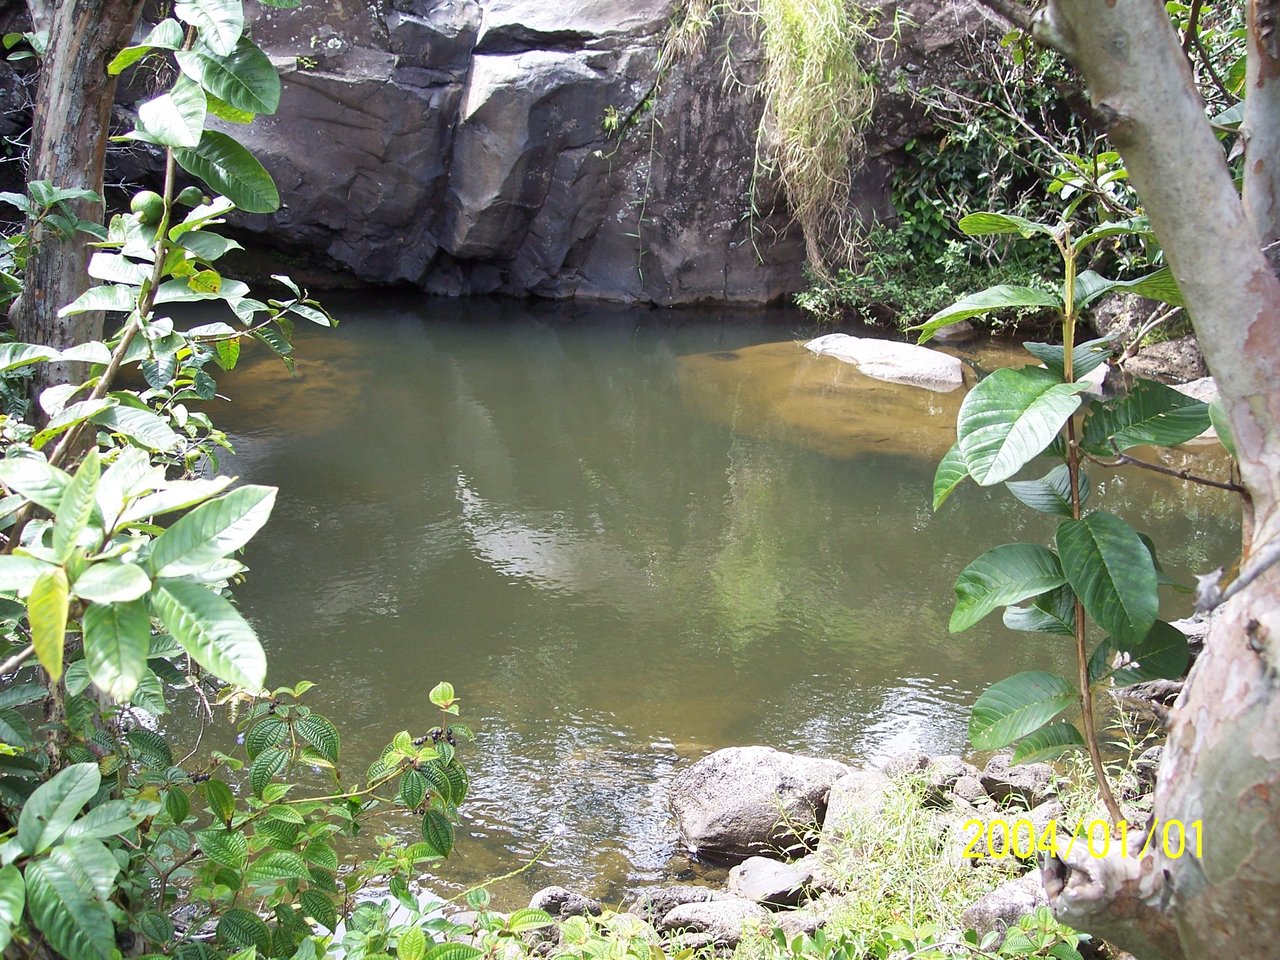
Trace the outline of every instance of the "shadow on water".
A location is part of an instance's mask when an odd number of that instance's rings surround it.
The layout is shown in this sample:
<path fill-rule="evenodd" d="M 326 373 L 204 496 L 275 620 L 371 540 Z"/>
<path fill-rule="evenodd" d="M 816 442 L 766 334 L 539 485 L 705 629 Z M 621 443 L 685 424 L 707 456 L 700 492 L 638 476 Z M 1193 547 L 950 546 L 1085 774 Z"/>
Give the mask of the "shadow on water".
<path fill-rule="evenodd" d="M 434 721 L 425 694 L 439 678 L 453 681 L 481 741 L 467 752 L 474 782 L 457 855 L 432 882 L 451 889 L 507 870 L 551 840 L 542 864 L 495 891 L 510 902 L 549 882 L 561 882 L 616 901 L 632 885 L 685 870 L 664 812 L 664 784 L 678 767 L 722 745 L 756 743 L 859 761 L 913 748 L 962 751 L 969 703 L 987 683 L 1012 671 L 1064 665 L 1068 650 L 1054 642 L 1005 630 L 995 617 L 961 637 L 947 634 L 953 576 L 981 549 L 1012 538 L 1045 539 L 1049 523 L 994 491 L 966 487 L 935 517 L 928 502 L 935 457 L 945 450 L 959 397 L 930 394 L 923 413 L 897 388 L 848 386 L 862 377 L 795 347 L 797 317 L 790 313 L 673 314 L 639 309 L 466 301 L 336 303 L 345 324 L 334 334 L 301 331 L 296 381 L 266 356 L 252 355 L 221 386 L 235 400 L 217 413 L 239 450 L 228 469 L 249 481 L 279 484 L 282 493 L 269 530 L 248 551 L 252 575 L 239 595 L 269 648 L 272 681 L 314 680 L 313 705 L 338 720 L 353 771 L 399 729 L 423 730 Z M 1173 576 L 1228 562 L 1239 531 L 1230 497 L 1124 474 L 1103 480 L 1108 504 L 1154 537 Z M 850 439 L 869 424 L 874 441 Z"/>

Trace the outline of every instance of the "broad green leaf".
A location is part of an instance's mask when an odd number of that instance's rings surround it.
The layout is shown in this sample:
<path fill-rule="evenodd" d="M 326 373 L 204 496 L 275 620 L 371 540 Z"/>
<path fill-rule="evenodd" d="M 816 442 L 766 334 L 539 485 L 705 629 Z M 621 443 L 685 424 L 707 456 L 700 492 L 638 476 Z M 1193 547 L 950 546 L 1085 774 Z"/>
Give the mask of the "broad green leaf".
<path fill-rule="evenodd" d="M 0 347 L 0 373 L 41 362 L 59 359 L 62 355 L 59 351 L 51 347 L 21 343 L 2 343 Z"/>
<path fill-rule="evenodd" d="M 241 38 L 232 53 L 225 57 L 211 56 L 200 50 L 181 51 L 175 55 L 183 73 L 233 109 L 251 114 L 273 114 L 278 108 L 281 86 L 278 73 L 265 53 L 247 38 Z"/>
<path fill-rule="evenodd" d="M 130 800 L 119 799 L 108 801 L 97 806 L 71 824 L 65 835 L 66 840 L 105 840 L 130 831 L 145 818 L 157 812 L 159 805 L 152 803 L 141 803 Z"/>
<path fill-rule="evenodd" d="M 1051 761 L 1070 750 L 1084 748 L 1085 741 L 1076 727 L 1071 722 L 1061 721 L 1038 729 L 1017 742 L 1011 764 Z"/>
<path fill-rule="evenodd" d="M 61 838 L 85 804 L 96 795 L 101 784 L 101 776 L 96 763 L 78 763 L 67 767 L 34 791 L 21 810 L 18 823 L 17 840 L 24 853 L 37 855 L 48 849 Z"/>
<path fill-rule="evenodd" d="M 1073 517 L 1070 474 L 1069 468 L 1065 463 L 1055 467 L 1041 479 L 1026 481 L 1006 481 L 1005 485 L 1018 500 L 1027 506 L 1040 512 L 1066 517 Z M 1090 486 L 1085 475 L 1081 470 L 1079 495 L 1081 508 L 1088 502 Z"/>
<path fill-rule="evenodd" d="M 249 773 L 249 781 L 255 795 L 261 797 L 272 779 L 282 773 L 288 765 L 289 755 L 286 751 L 275 747 L 269 747 L 261 752 L 255 759 L 251 765 Z"/>
<path fill-rule="evenodd" d="M 972 477 L 979 484 L 985 486 L 1006 480 L 1045 449 L 1080 405 L 1081 384 L 1063 384 L 1047 370 L 1027 367 L 1020 369 L 1001 368 L 979 382 L 962 402 L 957 421 L 957 444 Z"/>
<path fill-rule="evenodd" d="M 443 943 L 432 947 L 426 954 L 423 960 L 475 960 L 483 954 L 481 950 L 468 944 L 456 943 Z"/>
<path fill-rule="evenodd" d="M 56 512 L 71 477 L 64 471 L 51 465 L 41 456 L 11 456 L 0 461 L 0 482 L 15 493 L 19 494 L 51 512 Z"/>
<path fill-rule="evenodd" d="M 308 881 L 310 877 L 306 864 L 301 855 L 292 851 L 279 851 L 273 850 L 265 853 L 251 864 L 245 877 L 249 883 L 263 883 L 284 880 L 299 880 Z"/>
<path fill-rule="evenodd" d="M 51 420 L 49 424 L 32 439 L 32 446 L 39 450 L 50 440 L 69 429 L 74 425 L 117 405 L 118 401 L 111 398 L 101 398 L 96 400 L 84 400 L 69 405 L 60 413 Z"/>
<path fill-rule="evenodd" d="M 1073 377 L 1076 381 L 1107 361 L 1111 353 L 1111 338 L 1101 338 L 1076 345 L 1072 351 L 1073 367 Z M 1030 353 L 1045 363 L 1046 367 L 1061 379 L 1065 376 L 1064 363 L 1065 349 L 1063 345 L 1055 345 L 1031 342 L 1024 342 L 1023 346 Z"/>
<path fill-rule="evenodd" d="M 203 133 L 207 109 L 205 93 L 200 84 L 185 76 L 180 76 L 171 90 L 140 105 L 138 109 L 138 128 L 133 137 L 166 147 L 196 147 Z"/>
<path fill-rule="evenodd" d="M 948 307 L 933 314 L 924 324 L 908 328 L 921 331 L 917 343 L 922 344 L 930 340 L 939 329 L 967 319 L 1001 309 L 1012 308 L 1035 307 L 1060 310 L 1062 306 L 1061 299 L 1053 293 L 1029 287 L 1001 284 L 965 297 Z"/>
<path fill-rule="evenodd" d="M 424 960 L 427 949 L 426 937 L 419 927 L 410 927 L 401 934 L 397 946 L 396 953 L 398 960 Z"/>
<path fill-rule="evenodd" d="M 217 56 L 226 56 L 232 53 L 244 30 L 244 17 L 242 0 L 177 0 L 174 6 L 174 14 L 183 21 L 198 28 L 200 41 Z"/>
<path fill-rule="evenodd" d="M 1163 302 L 1172 306 L 1185 306 L 1179 287 L 1169 268 L 1166 267 L 1134 280 L 1113 282 L 1109 290 L 1124 290 L 1146 298 Z"/>
<path fill-rule="evenodd" d="M 508 930 L 517 934 L 547 927 L 556 924 L 554 919 L 548 912 L 535 908 L 524 908 L 512 912 L 508 917 L 505 925 Z"/>
<path fill-rule="evenodd" d="M 972 712 L 969 728 L 970 741 L 976 750 L 991 750 L 1000 749 L 1036 731 L 1059 713 L 1077 701 L 1078 694 L 1073 685 L 1060 676 L 1039 671 L 1031 671 L 1014 675 L 992 685 L 978 698 Z"/>
<path fill-rule="evenodd" d="M 242 870 L 247 860 L 248 850 L 248 840 L 241 831 L 219 828 L 212 828 L 199 831 L 195 834 L 197 844 L 206 857 L 215 862 L 236 871 Z"/>
<path fill-rule="evenodd" d="M 198 289 L 192 285 L 193 277 L 185 277 L 163 282 L 157 290 L 155 304 L 201 302 L 219 300 L 234 302 L 249 291 L 248 286 L 240 281 L 229 280 L 223 281 L 219 290 L 215 292 L 207 289 Z"/>
<path fill-rule="evenodd" d="M 410 768 L 402 774 L 399 785 L 398 796 L 408 809 L 415 810 L 421 806 L 427 796 L 427 781 L 423 774 Z"/>
<path fill-rule="evenodd" d="M 130 406 L 118 405 L 105 410 L 88 418 L 94 423 L 102 426 L 112 433 L 118 433 L 152 450 L 167 452 L 179 443 L 181 439 L 164 418 L 150 411 Z"/>
<path fill-rule="evenodd" d="M 1140 445 L 1174 446 L 1196 437 L 1211 425 L 1208 405 L 1161 383 L 1139 379 L 1124 396 L 1100 408 L 1095 408 L 1086 420 L 1081 445 L 1089 452 L 1105 456 Z"/>
<path fill-rule="evenodd" d="M 54 567 L 50 564 L 29 556 L 0 556 L 0 590 L 20 596 L 27 596 L 40 576 Z"/>
<path fill-rule="evenodd" d="M 237 242 L 211 232 L 201 231 L 194 231 L 182 234 L 177 242 L 182 247 L 206 262 L 214 262 L 230 251 L 245 249 Z"/>
<path fill-rule="evenodd" d="M 254 948 L 263 956 L 272 956 L 272 938 L 270 929 L 264 921 L 250 910 L 240 907 L 233 907 L 225 912 L 217 923 L 216 932 L 217 939 L 234 947 Z"/>
<path fill-rule="evenodd" d="M 249 124 L 256 118 L 256 114 L 234 108 L 214 95 L 210 94 L 206 90 L 207 96 L 208 110 L 211 115 L 230 123 Z"/>
<path fill-rule="evenodd" d="M 251 760 L 255 759 L 261 753 L 268 748 L 282 744 L 289 735 L 289 724 L 279 716 L 269 715 L 258 721 L 248 732 L 245 737 L 246 752 Z"/>
<path fill-rule="evenodd" d="M 1066 585 L 1048 591 L 1035 598 L 1028 607 L 1009 606 L 1004 612 L 1003 621 L 1007 628 L 1025 632 L 1036 632 L 1071 637 L 1075 636 L 1075 593 Z"/>
<path fill-rule="evenodd" d="M 1056 556 L 1047 549 L 1037 545 L 1016 543 L 999 546 L 985 552 L 968 565 L 958 578 L 955 587 L 957 603 L 950 619 L 949 630 L 954 633 L 967 629 L 999 607 L 1014 604 L 1060 586 L 1066 581 Z"/>
<path fill-rule="evenodd" d="M 152 607 L 170 632 L 196 661 L 219 678 L 253 692 L 261 690 L 266 676 L 265 653 L 254 631 L 230 602 L 201 585 L 183 580 L 160 580 L 154 586 L 151 595 Z"/>
<path fill-rule="evenodd" d="M 207 129 L 196 147 L 174 149 L 174 157 L 180 166 L 209 185 L 214 191 L 225 195 L 238 207 L 250 213 L 269 213 L 278 209 L 280 202 L 277 188 L 264 167 L 242 146 L 225 134 Z"/>
<path fill-rule="evenodd" d="M 164 488 L 135 500 L 124 510 L 119 519 L 120 524 L 133 523 L 190 507 L 208 500 L 220 493 L 232 482 L 232 478 L 223 476 L 207 480 L 203 479 L 172 481 L 165 484 Z"/>
<path fill-rule="evenodd" d="M 177 21 L 166 18 L 156 25 L 144 40 L 139 44 L 126 47 L 108 64 L 107 72 L 111 76 L 116 76 L 145 56 L 154 49 L 178 50 L 184 42 L 184 31 Z"/>
<path fill-rule="evenodd" d="M 70 875 L 74 877 L 81 888 L 87 889 L 100 900 L 106 901 L 114 890 L 116 877 L 120 874 L 121 865 L 103 843 L 98 839 L 87 837 L 72 838 L 68 835 L 63 842 L 49 850 L 49 860 L 59 865 Z"/>
<path fill-rule="evenodd" d="M 215 342 L 215 349 L 217 353 L 217 362 L 221 368 L 228 371 L 234 369 L 238 362 L 241 350 L 239 339 L 223 339 Z"/>
<path fill-rule="evenodd" d="M 1003 213 L 986 211 L 973 213 L 962 218 L 957 226 L 968 236 L 978 236 L 1016 233 L 1027 239 L 1038 234 L 1053 237 L 1058 229 L 1054 226 L 1036 222 L 1017 216 Z"/>
<path fill-rule="evenodd" d="M 58 315 L 62 317 L 96 311 L 119 312 L 131 312 L 135 309 L 140 291 L 139 287 L 123 284 L 107 284 L 92 287 L 70 304 L 60 309 Z"/>
<path fill-rule="evenodd" d="M 1149 631 L 1156 619 L 1158 608 L 1157 579 L 1151 554 L 1137 533 L 1124 520 L 1099 510 L 1079 520 L 1065 520 L 1057 527 L 1056 540 L 1062 571 L 1092 619 L 1122 644 L 1136 643 Z"/>
<path fill-rule="evenodd" d="M 69 586 L 65 570 L 56 565 L 41 573 L 33 584 L 27 605 L 28 616 L 33 647 L 37 658 L 52 680 L 56 681 L 62 677 L 64 646 L 68 616 Z"/>
<path fill-rule="evenodd" d="M 1106 658 L 1110 667 L 1111 654 L 1121 653 L 1125 663 L 1111 675 L 1117 685 L 1126 685 L 1160 679 L 1178 680 L 1185 676 L 1191 659 L 1187 636 L 1167 622 L 1157 620 L 1145 636 L 1135 643 L 1122 644 L 1112 636 L 1106 642 L 1110 653 Z"/>
<path fill-rule="evenodd" d="M 315 889 L 308 889 L 300 895 L 299 902 L 304 914 L 312 919 L 318 924 L 331 932 L 336 929 L 339 918 L 332 899 L 327 894 Z M 401 945 L 397 952 L 397 960 L 406 960 L 406 955 L 403 948 L 406 934 L 402 934 L 400 940 Z M 409 932 L 416 932 L 420 938 L 424 935 L 416 928 L 409 928 Z"/>
<path fill-rule="evenodd" d="M 937 511 L 940 507 L 969 475 L 963 456 L 960 454 L 958 444 L 953 444 L 938 464 L 933 481 L 933 497 L 932 504 L 933 510 Z"/>
<path fill-rule="evenodd" d="M 447 857 L 452 850 L 454 842 L 454 828 L 452 824 L 444 814 L 437 810 L 427 810 L 422 822 L 422 832 L 423 840 L 433 851 L 438 857 Z"/>
<path fill-rule="evenodd" d="M 1233 433 L 1225 407 L 1220 397 L 1216 397 L 1209 405 L 1209 414 L 1210 422 L 1217 434 L 1219 440 L 1233 459 L 1238 459 Z"/>
<path fill-rule="evenodd" d="M 429 699 L 432 704 L 442 709 L 445 709 L 452 705 L 456 699 L 454 688 L 450 683 L 441 680 L 429 693 Z"/>
<path fill-rule="evenodd" d="M 141 679 L 146 674 L 151 627 L 145 600 L 134 599 L 128 602 L 90 603 L 83 616 L 85 658 L 93 681 L 97 687 L 118 701 L 128 701 L 133 695 Z M 140 573 L 140 568 L 132 567 Z"/>
<path fill-rule="evenodd" d="M 101 463 L 97 450 L 93 449 L 88 453 L 71 479 L 57 510 L 52 538 L 55 560 L 59 563 L 66 563 L 74 549 L 81 534 L 87 527 L 96 503 L 96 494 L 101 475 Z"/>
<path fill-rule="evenodd" d="M 331 763 L 338 764 L 340 749 L 340 736 L 335 726 L 325 718 L 313 713 L 297 720 L 294 725 L 294 731 L 301 739 L 311 746 Z"/>
<path fill-rule="evenodd" d="M 111 357 L 111 349 L 101 341 L 87 341 L 62 351 L 62 359 L 70 361 L 106 365 L 110 363 Z"/>
<path fill-rule="evenodd" d="M 1116 236 L 1134 236 L 1146 238 L 1153 235 L 1148 218 L 1143 216 L 1099 224 L 1087 230 L 1072 242 L 1073 250 L 1078 253 L 1094 242 Z"/>
<path fill-rule="evenodd" d="M 108 283 L 138 286 L 150 278 L 153 269 L 151 265 L 136 262 L 120 254 L 96 250 L 91 256 L 87 272 L 91 277 Z"/>
<path fill-rule="evenodd" d="M 269 517 L 275 502 L 276 488 L 261 486 L 244 486 L 216 499 L 206 502 L 179 519 L 153 542 L 150 560 L 151 571 L 158 576 L 175 576 L 198 571 L 213 561 L 219 560 L 240 549 L 260 530 Z"/>
<path fill-rule="evenodd" d="M 21 920 L 26 900 L 25 884 L 22 875 L 14 864 L 8 864 L 0 870 L 0 954 L 8 948 L 14 929 Z"/>
<path fill-rule="evenodd" d="M 145 595 L 151 589 L 151 581 L 142 568 L 134 564 L 114 561 L 106 561 L 93 564 L 78 577 L 72 586 L 73 592 L 83 599 L 99 604 L 121 603 L 135 600 Z"/>
<path fill-rule="evenodd" d="M 27 865 L 25 872 L 28 912 L 48 944 L 57 954 L 73 960 L 108 960 L 115 947 L 114 928 L 106 906 L 62 863 L 40 857 Z"/>

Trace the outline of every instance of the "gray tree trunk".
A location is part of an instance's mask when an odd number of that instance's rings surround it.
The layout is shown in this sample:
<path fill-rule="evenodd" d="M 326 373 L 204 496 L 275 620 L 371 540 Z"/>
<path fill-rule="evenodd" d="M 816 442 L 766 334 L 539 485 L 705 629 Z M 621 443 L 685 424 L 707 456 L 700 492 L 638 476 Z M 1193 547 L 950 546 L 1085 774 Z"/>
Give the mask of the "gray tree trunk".
<path fill-rule="evenodd" d="M 106 65 L 129 40 L 140 14 L 143 0 L 63 0 L 53 7 L 49 44 L 42 66 L 35 108 L 28 180 L 50 180 L 57 188 L 80 188 L 102 193 L 104 161 L 116 81 L 106 73 Z M 65 237 L 49 227 L 31 225 L 31 248 L 24 280 L 24 291 L 10 312 L 19 340 L 61 348 L 102 336 L 103 318 L 100 313 L 59 319 L 58 310 L 89 288 L 87 236 Z M 34 389 L 37 394 L 48 385 L 83 380 L 88 370 L 81 364 L 48 363 L 38 366 Z M 82 202 L 73 205 L 81 219 L 101 220 L 102 205 Z"/>
<path fill-rule="evenodd" d="M 1280 237 L 1280 117 L 1277 0 L 1252 0 L 1244 201 L 1239 197 L 1163 5 L 1157 0 L 1052 0 L 1036 17 L 1036 35 L 1064 52 L 1085 75 L 1093 101 L 1124 159 L 1182 292 L 1205 355 L 1226 403 L 1239 453 L 1241 475 L 1252 499 L 1255 525 L 1246 556 L 1265 554 L 1280 536 L 1280 285 L 1261 248 Z M 1174 710 L 1154 803 L 1158 834 L 1152 851 L 1139 858 L 1140 837 L 1128 856 L 1049 862 L 1044 871 L 1046 890 L 1057 916 L 1145 959 L 1260 960 L 1280 957 L 1280 860 L 1273 846 L 1280 833 L 1280 572 L 1274 567 L 1226 604 Z M 1203 838 L 1202 856 L 1169 857 L 1160 847 L 1163 826 L 1176 821 L 1188 830 L 1199 821 Z"/>

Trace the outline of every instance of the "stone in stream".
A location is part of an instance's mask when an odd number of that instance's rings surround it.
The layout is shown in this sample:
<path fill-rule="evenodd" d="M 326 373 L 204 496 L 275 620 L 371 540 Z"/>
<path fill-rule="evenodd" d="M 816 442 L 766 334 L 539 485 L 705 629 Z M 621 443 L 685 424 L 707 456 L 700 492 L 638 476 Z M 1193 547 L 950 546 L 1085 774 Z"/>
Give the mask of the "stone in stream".
<path fill-rule="evenodd" d="M 991 758 L 981 776 L 981 782 L 987 793 L 998 803 L 1021 806 L 1028 809 L 1039 805 L 1056 794 L 1056 777 L 1052 766 L 1042 763 L 1011 765 L 1009 756 L 1001 754 Z"/>
<path fill-rule="evenodd" d="M 730 869 L 727 881 L 727 889 L 730 894 L 772 906 L 795 906 L 805 896 L 807 886 L 813 877 L 813 869 L 803 861 L 784 863 L 764 857 L 752 857 Z"/>
<path fill-rule="evenodd" d="M 872 338 L 862 338 L 838 333 L 817 337 L 804 345 L 814 354 L 832 356 L 855 365 L 863 375 L 888 382 L 920 387 L 937 392 L 948 392 L 964 385 L 964 366 L 960 360 L 947 354 L 918 345 Z"/>
<path fill-rule="evenodd" d="M 646 921 L 655 923 L 676 907 L 690 903 L 698 903 L 721 899 L 727 895 L 722 892 L 709 887 L 693 885 L 671 885 L 667 886 L 645 889 L 638 896 L 630 910 Z"/>
<path fill-rule="evenodd" d="M 737 945 L 746 929 L 766 927 L 771 921 L 771 913 L 754 901 L 738 897 L 726 897 L 717 900 L 680 905 L 668 912 L 658 923 L 658 929 L 665 933 L 683 933 L 683 943 L 689 946 L 712 944 L 731 947 Z"/>
<path fill-rule="evenodd" d="M 827 809 L 827 794 L 836 780 L 851 770 L 847 765 L 831 760 L 791 755 L 762 745 L 720 749 L 677 774 L 671 785 L 670 804 L 686 846 L 696 854 L 727 859 L 738 859 L 796 846 L 804 834 L 819 829 Z"/>
<path fill-rule="evenodd" d="M 602 906 L 599 902 L 561 886 L 549 886 L 538 891 L 533 895 L 529 903 L 529 908 L 542 910 L 555 917 L 561 919 L 571 916 L 599 916 L 602 912 Z"/>

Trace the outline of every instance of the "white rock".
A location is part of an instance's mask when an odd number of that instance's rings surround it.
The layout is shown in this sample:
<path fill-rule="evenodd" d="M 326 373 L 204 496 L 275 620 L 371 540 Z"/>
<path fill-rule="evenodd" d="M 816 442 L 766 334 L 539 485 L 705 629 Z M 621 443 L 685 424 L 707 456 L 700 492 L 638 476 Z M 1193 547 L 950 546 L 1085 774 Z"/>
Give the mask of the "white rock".
<path fill-rule="evenodd" d="M 948 392 L 964 385 L 963 364 L 955 357 L 918 345 L 878 339 L 854 337 L 846 334 L 828 334 L 805 343 L 805 348 L 816 354 L 830 356 L 855 365 L 863 375 L 884 381 L 920 387 L 938 392 Z"/>
<path fill-rule="evenodd" d="M 1171 384 L 1172 388 L 1188 396 L 1205 403 L 1209 403 L 1218 398 L 1219 392 L 1213 377 L 1208 376 L 1180 384 Z M 1218 435 L 1212 426 L 1187 443 L 1194 444 L 1213 442 L 1218 442 Z"/>

